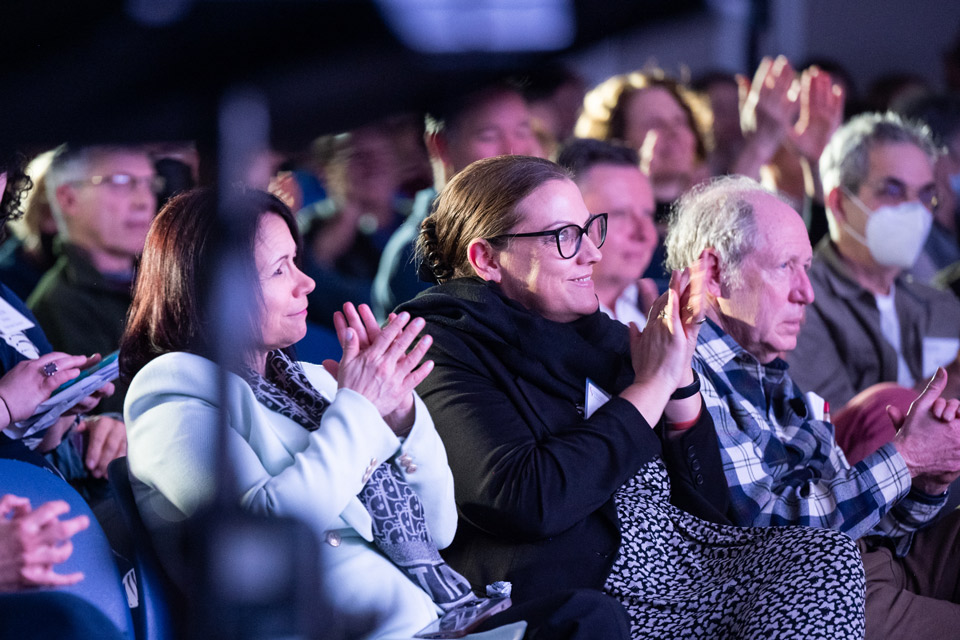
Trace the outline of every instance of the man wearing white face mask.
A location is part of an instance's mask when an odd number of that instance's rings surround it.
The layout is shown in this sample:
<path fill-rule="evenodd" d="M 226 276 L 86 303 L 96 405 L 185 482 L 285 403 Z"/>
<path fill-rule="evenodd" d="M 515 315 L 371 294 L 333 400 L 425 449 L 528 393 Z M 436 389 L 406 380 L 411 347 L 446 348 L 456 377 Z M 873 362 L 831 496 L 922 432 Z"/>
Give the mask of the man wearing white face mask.
<path fill-rule="evenodd" d="M 929 379 L 938 366 L 955 365 L 960 344 L 960 302 L 952 295 L 918 283 L 904 273 L 914 264 L 926 240 L 938 204 L 933 168 L 939 153 L 926 128 L 909 122 L 893 113 L 860 115 L 836 131 L 819 161 L 831 234 L 817 246 L 809 276 L 816 295 L 795 349 L 788 357 L 791 373 L 799 386 L 822 395 L 836 411 L 859 393 L 878 383 L 893 383 L 909 390 Z M 879 444 L 865 441 L 875 436 L 884 441 L 895 433 L 881 410 L 879 423 L 888 435 L 856 435 L 854 444 L 872 452 Z M 903 397 L 912 399 L 917 394 L 903 390 Z M 838 440 L 844 446 L 842 430 L 838 424 Z M 859 458 L 847 451 L 852 462 Z"/>

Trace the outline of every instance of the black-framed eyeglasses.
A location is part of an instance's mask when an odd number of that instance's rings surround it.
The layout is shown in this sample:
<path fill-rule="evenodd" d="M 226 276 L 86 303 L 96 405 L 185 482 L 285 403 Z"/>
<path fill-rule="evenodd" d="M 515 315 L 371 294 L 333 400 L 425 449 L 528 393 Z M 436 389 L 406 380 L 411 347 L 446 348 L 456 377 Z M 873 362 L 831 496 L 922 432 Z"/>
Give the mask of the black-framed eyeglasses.
<path fill-rule="evenodd" d="M 86 179 L 74 181 L 78 183 L 90 184 L 95 186 L 106 185 L 121 190 L 134 191 L 141 185 L 146 186 L 152 193 L 157 194 L 161 192 L 165 185 L 165 179 L 161 176 L 137 176 L 130 174 L 121 172 L 107 175 L 98 175 L 92 176 Z"/>
<path fill-rule="evenodd" d="M 605 240 L 607 229 L 607 213 L 591 215 L 583 227 L 573 224 L 568 225 L 555 229 L 544 231 L 501 235 L 487 238 L 488 241 L 493 241 L 514 238 L 544 237 L 551 236 L 555 238 L 558 251 L 561 257 L 565 259 L 573 258 L 579 251 L 583 236 L 587 235 L 597 248 L 601 247 Z"/>

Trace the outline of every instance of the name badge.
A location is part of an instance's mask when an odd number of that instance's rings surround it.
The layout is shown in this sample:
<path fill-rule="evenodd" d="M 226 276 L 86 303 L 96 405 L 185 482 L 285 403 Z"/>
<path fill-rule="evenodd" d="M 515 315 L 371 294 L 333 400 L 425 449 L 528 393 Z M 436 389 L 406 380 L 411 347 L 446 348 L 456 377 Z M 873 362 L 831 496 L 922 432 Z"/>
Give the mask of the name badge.
<path fill-rule="evenodd" d="M 34 323 L 15 308 L 7 301 L 0 298 L 0 337 L 10 346 L 27 358 L 32 359 L 39 357 L 39 352 L 36 347 L 25 334 L 26 330 L 35 327 Z"/>
<path fill-rule="evenodd" d="M 924 337 L 922 343 L 922 377 L 929 379 L 935 372 L 940 365 L 945 367 L 954 361 L 960 348 L 960 339 L 948 337 Z"/>
<path fill-rule="evenodd" d="M 612 396 L 606 392 L 587 378 L 586 383 L 584 409 L 584 417 L 589 418 L 593 413 L 607 402 Z"/>

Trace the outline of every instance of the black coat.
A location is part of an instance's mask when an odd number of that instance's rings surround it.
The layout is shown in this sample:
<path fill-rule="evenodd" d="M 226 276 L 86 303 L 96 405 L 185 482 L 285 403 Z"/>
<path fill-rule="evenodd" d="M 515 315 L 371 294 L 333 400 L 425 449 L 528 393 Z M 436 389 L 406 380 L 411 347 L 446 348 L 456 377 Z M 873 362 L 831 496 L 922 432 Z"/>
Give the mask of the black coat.
<path fill-rule="evenodd" d="M 707 411 L 703 411 L 700 422 L 677 439 L 661 439 L 631 403 L 615 396 L 587 419 L 581 415 L 586 377 L 613 395 L 633 381 L 626 328 L 599 312 L 573 323 L 554 323 L 529 312 L 500 294 L 498 286 L 465 278 L 432 288 L 398 309 L 425 318 L 434 343 L 428 356 L 437 363 L 434 370 L 418 389 L 444 441 L 454 475 L 456 498 L 461 518 L 454 543 L 443 552 L 448 561 L 478 587 L 499 579 L 514 582 L 514 600 L 522 601 L 543 593 L 581 587 L 602 589 L 620 546 L 620 530 L 612 495 L 656 455 L 663 455 L 670 470 L 675 504 L 699 516 L 725 523 L 727 492 L 715 433 Z"/>

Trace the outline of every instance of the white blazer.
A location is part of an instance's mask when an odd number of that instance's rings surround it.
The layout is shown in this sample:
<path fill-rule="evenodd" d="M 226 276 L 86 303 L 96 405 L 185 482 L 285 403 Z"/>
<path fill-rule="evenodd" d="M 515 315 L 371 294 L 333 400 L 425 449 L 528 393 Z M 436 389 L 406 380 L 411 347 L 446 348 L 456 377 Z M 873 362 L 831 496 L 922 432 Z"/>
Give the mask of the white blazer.
<path fill-rule="evenodd" d="M 238 502 L 254 513 L 293 516 L 312 526 L 321 541 L 321 565 L 326 593 L 338 614 L 357 618 L 357 638 L 407 638 L 436 618 L 439 610 L 430 598 L 372 545 L 371 518 L 357 497 L 371 469 L 388 459 L 421 497 L 429 530 L 440 549 L 452 542 L 457 520 L 452 478 L 444 448 L 422 400 L 415 398 L 416 421 L 408 436 L 398 440 L 368 400 L 350 389 L 337 389 L 337 381 L 320 366 L 302 363 L 309 381 L 332 403 L 323 416 L 320 429 L 312 432 L 258 402 L 249 386 L 238 376 L 229 373 L 229 449 L 239 486 Z M 179 352 L 166 354 L 151 361 L 135 376 L 126 395 L 125 414 L 128 436 L 128 457 L 137 503 L 146 524 L 152 531 L 193 514 L 213 493 L 218 400 L 215 363 L 196 355 Z"/>

